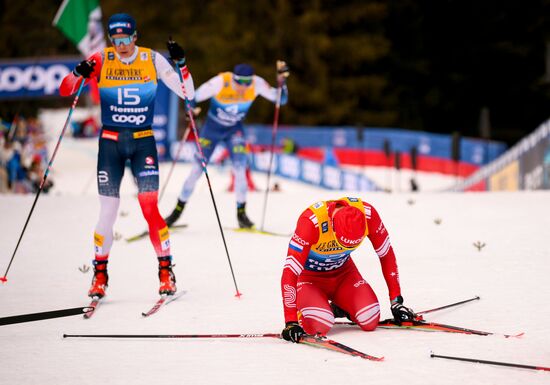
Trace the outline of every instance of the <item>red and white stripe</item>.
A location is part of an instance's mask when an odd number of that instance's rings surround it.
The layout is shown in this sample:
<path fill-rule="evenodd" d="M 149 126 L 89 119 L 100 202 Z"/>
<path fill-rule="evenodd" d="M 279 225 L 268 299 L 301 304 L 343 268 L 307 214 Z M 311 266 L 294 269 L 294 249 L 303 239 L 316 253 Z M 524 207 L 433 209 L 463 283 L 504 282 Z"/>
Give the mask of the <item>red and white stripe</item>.
<path fill-rule="evenodd" d="M 378 303 L 374 303 L 363 308 L 358 311 L 355 316 L 358 324 L 362 326 L 366 325 L 372 322 L 379 317 L 380 311 L 380 306 Z"/>
<path fill-rule="evenodd" d="M 391 245 L 390 241 L 389 236 L 387 236 L 382 244 L 382 245 L 375 249 L 376 252 L 379 257 L 379 258 L 383 258 L 388 252 L 390 249 Z"/>
<path fill-rule="evenodd" d="M 329 327 L 333 327 L 335 320 L 332 311 L 319 307 L 307 307 L 300 310 L 304 319 L 306 319 L 318 322 L 328 326 Z"/>
<path fill-rule="evenodd" d="M 365 216 L 367 220 L 370 220 L 371 218 L 371 206 L 366 204 L 363 201 L 363 204 L 365 212 Z"/>
<path fill-rule="evenodd" d="M 309 218 L 312 223 L 313 223 L 316 228 L 318 228 L 319 224 L 318 223 L 318 219 L 316 215 L 314 214 L 312 214 Z"/>
<path fill-rule="evenodd" d="M 287 268 L 291 270 L 296 276 L 300 275 L 303 269 L 303 267 L 294 256 L 290 255 L 288 255 L 285 261 L 284 268 L 285 269 Z"/>

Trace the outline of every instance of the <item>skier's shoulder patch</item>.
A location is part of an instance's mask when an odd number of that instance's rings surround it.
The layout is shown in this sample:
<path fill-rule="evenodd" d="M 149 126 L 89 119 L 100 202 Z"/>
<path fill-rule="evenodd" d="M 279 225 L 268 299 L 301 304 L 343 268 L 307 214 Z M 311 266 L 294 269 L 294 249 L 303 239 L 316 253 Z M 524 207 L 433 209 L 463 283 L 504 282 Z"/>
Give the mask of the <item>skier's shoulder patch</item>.
<path fill-rule="evenodd" d="M 313 208 L 317 209 L 323 206 L 324 204 L 324 202 L 322 201 L 318 202 L 317 202 L 312 205 Z"/>

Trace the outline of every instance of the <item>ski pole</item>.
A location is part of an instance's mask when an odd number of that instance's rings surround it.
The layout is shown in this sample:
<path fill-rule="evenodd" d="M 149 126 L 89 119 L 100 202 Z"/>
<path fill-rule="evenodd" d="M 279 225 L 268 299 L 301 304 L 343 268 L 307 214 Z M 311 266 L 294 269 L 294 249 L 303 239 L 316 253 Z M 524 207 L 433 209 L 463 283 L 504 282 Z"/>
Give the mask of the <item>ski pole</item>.
<path fill-rule="evenodd" d="M 78 102 L 80 94 L 83 88 L 85 83 L 85 79 L 83 77 L 75 97 L 71 106 L 66 120 L 56 145 L 54 151 L 42 178 L 41 182 L 30 211 L 28 215 L 22 231 L 19 238 L 16 246 L 6 270 L 3 277 L 0 277 L 0 281 L 7 282 L 7 275 L 11 266 L 19 246 L 28 224 L 31 216 L 33 212 L 38 199 L 43 188 L 50 171 L 57 152 L 67 127 L 71 119 L 72 114 Z"/>
<path fill-rule="evenodd" d="M 91 307 L 78 307 L 74 308 L 71 308 L 52 311 L 33 313 L 28 314 L 5 317 L 0 318 L 0 325 L 5 325 L 35 321 L 69 316 L 83 314 L 91 310 Z"/>
<path fill-rule="evenodd" d="M 246 334 L 63 334 L 63 338 L 110 338 L 133 339 L 146 338 L 169 339 L 182 339 L 205 338 L 279 338 L 282 336 L 278 333 L 250 333 Z"/>
<path fill-rule="evenodd" d="M 479 300 L 480 298 L 479 296 L 475 296 L 475 297 L 465 300 L 454 303 L 447 305 L 435 308 L 422 311 L 415 313 L 418 315 L 426 314 L 429 313 L 460 305 L 466 303 L 476 300 Z"/>
<path fill-rule="evenodd" d="M 423 318 L 421 315 L 437 311 L 456 306 L 476 300 L 479 300 L 480 298 L 479 296 L 475 296 L 475 297 L 465 300 L 453 303 L 443 306 L 418 312 L 415 314 L 420 317 L 415 318 L 418 322 L 423 320 Z M 342 322 L 339 321 L 334 324 L 352 325 L 356 325 L 355 324 L 354 322 L 348 322 L 346 321 Z"/>
<path fill-rule="evenodd" d="M 547 371 L 550 371 L 550 367 L 546 367 L 540 366 L 519 364 L 515 363 L 510 363 L 497 361 L 493 361 L 471 358 L 467 358 L 450 356 L 438 355 L 431 352 L 429 357 L 436 358 L 441 358 L 445 359 L 463 361 L 484 364 L 504 366 L 511 367 L 527 369 Z"/>
<path fill-rule="evenodd" d="M 261 338 L 273 338 L 282 339 L 281 333 L 251 333 L 249 334 L 63 334 L 63 338 L 94 338 L 145 339 L 149 338 L 160 339 L 205 339 L 234 338 L 238 339 Z M 326 337 L 309 335 L 303 335 L 298 343 L 329 350 L 374 361 L 382 361 L 383 357 L 372 356 L 340 343 L 333 340 L 326 339 Z"/>
<path fill-rule="evenodd" d="M 267 175 L 267 184 L 264 197 L 264 202 L 260 230 L 264 232 L 264 225 L 266 213 L 267 203 L 270 186 L 271 171 L 274 157 L 274 150 L 277 130 L 282 93 L 282 82 L 278 82 L 277 94 L 275 107 L 274 118 L 272 129 L 272 133 L 270 149 L 270 158 L 268 166 Z"/>
<path fill-rule="evenodd" d="M 230 269 L 236 292 L 235 296 L 239 298 L 242 295 L 239 291 L 237 284 L 226 241 L 218 210 L 209 176 L 207 170 L 206 160 L 200 143 L 197 129 L 195 123 L 191 106 L 187 96 L 184 81 L 184 73 L 187 69 L 178 63 L 176 63 L 178 70 L 178 74 L 180 78 L 182 91 L 184 96 L 185 106 L 187 112 L 190 120 L 190 126 L 194 134 L 196 146 L 200 156 L 200 160 L 207 182 L 219 228 L 226 254 Z M 171 37 L 169 41 L 172 41 Z"/>

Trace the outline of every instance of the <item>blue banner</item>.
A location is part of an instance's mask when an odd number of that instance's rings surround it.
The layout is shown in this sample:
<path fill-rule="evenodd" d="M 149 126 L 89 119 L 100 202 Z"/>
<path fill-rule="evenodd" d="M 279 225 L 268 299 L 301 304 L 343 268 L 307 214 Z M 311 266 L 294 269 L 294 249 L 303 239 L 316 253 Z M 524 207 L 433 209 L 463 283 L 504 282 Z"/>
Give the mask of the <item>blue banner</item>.
<path fill-rule="evenodd" d="M 49 97 L 59 97 L 59 86 L 63 78 L 83 59 L 79 56 L 72 57 L 42 58 L 0 61 L 0 99 L 42 98 Z M 177 97 L 160 81 L 157 90 L 155 105 L 155 112 L 153 120 L 153 127 L 160 160 L 165 160 L 169 158 L 168 150 L 169 146 L 168 135 L 168 128 L 170 124 L 177 124 L 177 103 L 171 102 L 170 98 Z M 176 108 L 176 111 L 171 111 L 171 108 Z"/>
<path fill-rule="evenodd" d="M 381 191 L 382 189 L 371 180 L 362 174 L 327 165 L 322 163 L 302 159 L 296 156 L 290 155 L 273 154 L 272 172 L 276 175 L 331 190 L 368 191 Z M 268 151 L 260 153 L 253 153 L 251 159 L 251 169 L 258 171 L 267 172 L 269 168 L 269 164 L 271 155 Z"/>
<path fill-rule="evenodd" d="M 71 72 L 75 65 L 82 59 L 79 57 L 73 57 L 69 58 L 62 58 L 52 59 L 38 58 L 34 60 L 8 61 L 0 61 L 0 99 L 23 98 L 29 98 L 49 96 L 59 96 L 59 85 L 64 77 Z"/>
<path fill-rule="evenodd" d="M 391 128 L 336 126 L 325 127 L 317 126 L 281 126 L 277 133 L 278 142 L 277 146 L 281 145 L 280 141 L 284 138 L 292 139 L 300 148 L 312 147 L 323 148 L 344 148 L 366 150 L 383 150 L 385 141 L 389 141 L 392 152 L 408 153 L 414 146 L 420 156 L 428 156 L 446 159 L 451 159 L 452 135 L 440 134 Z M 461 161 L 476 165 L 483 165 L 495 159 L 506 150 L 506 145 L 501 142 L 469 138 L 462 138 L 460 146 L 461 154 Z M 268 146 L 272 139 L 272 125 L 246 125 L 246 138 L 251 144 Z"/>

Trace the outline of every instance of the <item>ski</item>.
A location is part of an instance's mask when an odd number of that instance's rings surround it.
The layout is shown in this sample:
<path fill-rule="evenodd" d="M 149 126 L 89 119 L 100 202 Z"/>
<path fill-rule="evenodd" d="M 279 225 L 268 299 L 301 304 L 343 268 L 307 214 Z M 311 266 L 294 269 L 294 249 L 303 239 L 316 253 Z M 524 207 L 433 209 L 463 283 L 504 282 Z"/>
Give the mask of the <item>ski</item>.
<path fill-rule="evenodd" d="M 149 234 L 149 230 L 147 230 L 136 235 L 129 237 L 125 239 L 128 243 L 140 240 L 148 236 Z M 189 226 L 186 224 L 181 224 L 179 225 L 174 225 L 169 227 L 170 232 L 171 231 L 176 231 L 179 229 L 183 229 Z"/>
<path fill-rule="evenodd" d="M 254 228 L 248 228 L 228 227 L 224 227 L 224 229 L 234 231 L 234 232 L 247 233 L 264 235 L 273 236 L 284 237 L 286 238 L 291 236 L 293 234 L 287 234 L 268 231 L 266 231 Z"/>
<path fill-rule="evenodd" d="M 0 325 L 7 325 L 19 323 L 29 322 L 70 316 L 82 314 L 90 310 L 90 307 L 75 307 L 77 308 L 72 308 L 50 311 L 20 315 L 11 316 L 7 317 L 0 317 Z"/>
<path fill-rule="evenodd" d="M 181 296 L 187 292 L 183 290 L 178 292 L 177 291 L 174 295 L 170 295 L 162 294 L 160 299 L 158 299 L 151 309 L 145 312 L 141 312 L 143 317 L 148 317 L 154 314 L 159 311 L 162 307 L 177 299 Z"/>
<path fill-rule="evenodd" d="M 482 331 L 450 325 L 432 322 L 428 322 L 421 320 L 417 320 L 410 322 L 403 322 L 399 325 L 392 319 L 387 319 L 379 322 L 378 327 L 385 329 L 407 329 L 430 332 L 444 332 L 479 335 L 485 336 L 492 335 L 503 336 L 506 338 L 518 338 L 524 335 L 524 331 L 516 334 L 506 334 Z M 357 325 L 353 322 L 339 321 L 334 324 L 343 325 Z"/>
<path fill-rule="evenodd" d="M 517 338 L 523 336 L 523 332 L 515 334 L 506 334 L 482 331 L 450 325 L 419 320 L 417 320 L 410 322 L 404 322 L 400 325 L 396 324 L 393 319 L 386 319 L 388 320 L 381 321 L 378 326 L 382 328 L 386 328 L 390 329 L 395 328 L 400 328 L 417 330 L 422 331 L 435 331 L 455 333 L 470 334 L 485 336 L 492 335 L 498 335 L 503 336 L 506 338 Z"/>
<path fill-rule="evenodd" d="M 221 339 L 232 338 L 242 339 L 257 338 L 272 338 L 283 339 L 279 333 L 243 333 L 241 334 L 63 334 L 63 338 L 102 338 L 135 339 L 145 339 L 149 338 L 160 339 Z M 298 344 L 302 344 L 341 353 L 352 356 L 356 356 L 365 359 L 375 361 L 381 361 L 385 358 L 370 355 L 357 350 L 341 343 L 320 336 L 304 335 Z"/>
<path fill-rule="evenodd" d="M 440 358 L 445 359 L 462 361 L 469 362 L 484 364 L 494 365 L 510 367 L 525 369 L 539 370 L 544 371 L 550 371 L 550 367 L 545 367 L 541 366 L 512 363 L 505 362 L 484 360 L 475 358 L 468 358 L 451 356 L 439 355 L 431 352 L 429 357 L 436 358 Z"/>
<path fill-rule="evenodd" d="M 86 319 L 87 319 L 91 318 L 95 313 L 95 311 L 99 305 L 101 298 L 96 296 L 94 296 L 91 301 L 88 307 L 89 310 L 82 316 Z"/>
<path fill-rule="evenodd" d="M 384 357 L 379 357 L 370 355 L 357 350 L 346 345 L 340 343 L 333 340 L 318 336 L 304 335 L 301 339 L 299 343 L 304 344 L 311 346 L 330 350 L 349 355 L 358 357 L 369 360 L 376 361 L 383 361 Z"/>

